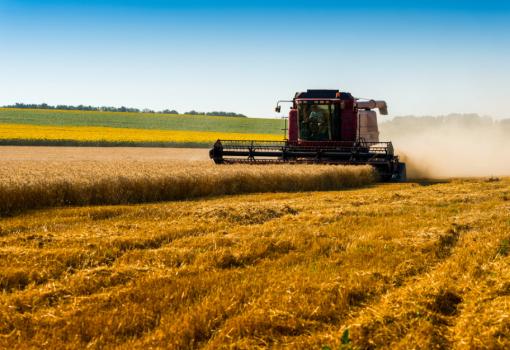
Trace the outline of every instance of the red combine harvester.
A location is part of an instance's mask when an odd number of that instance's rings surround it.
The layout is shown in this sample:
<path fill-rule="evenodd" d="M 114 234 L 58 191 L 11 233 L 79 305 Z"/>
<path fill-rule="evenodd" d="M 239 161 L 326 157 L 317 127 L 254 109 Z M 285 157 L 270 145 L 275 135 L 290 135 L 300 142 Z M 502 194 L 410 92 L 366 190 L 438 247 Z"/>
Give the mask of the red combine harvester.
<path fill-rule="evenodd" d="M 278 101 L 276 111 L 280 112 L 282 102 L 292 103 L 288 118 L 287 138 L 282 141 L 256 141 L 218 140 L 210 151 L 210 157 L 217 164 L 246 163 L 262 164 L 273 163 L 317 163 L 321 164 L 370 165 L 376 169 L 382 181 L 405 181 L 406 177 L 405 163 L 400 162 L 394 152 L 392 142 L 379 142 L 379 136 L 376 112 L 372 109 L 379 109 L 381 114 L 387 115 L 387 106 L 385 101 L 366 100 L 355 98 L 350 94 L 336 90 L 308 90 L 296 93 L 294 99 L 289 101 Z"/>

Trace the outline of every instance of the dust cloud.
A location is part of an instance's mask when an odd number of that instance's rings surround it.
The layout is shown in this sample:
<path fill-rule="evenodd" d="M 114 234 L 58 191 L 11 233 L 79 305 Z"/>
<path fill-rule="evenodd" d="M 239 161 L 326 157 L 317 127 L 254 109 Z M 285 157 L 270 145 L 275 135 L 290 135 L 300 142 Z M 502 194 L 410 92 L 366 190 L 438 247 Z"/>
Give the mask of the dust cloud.
<path fill-rule="evenodd" d="M 444 117 L 400 117 L 388 122 L 380 124 L 381 141 L 389 140 L 393 142 L 396 152 L 407 165 L 408 178 L 432 178 L 510 176 L 510 120 L 495 121 L 490 118 L 473 115 L 451 115 Z"/>

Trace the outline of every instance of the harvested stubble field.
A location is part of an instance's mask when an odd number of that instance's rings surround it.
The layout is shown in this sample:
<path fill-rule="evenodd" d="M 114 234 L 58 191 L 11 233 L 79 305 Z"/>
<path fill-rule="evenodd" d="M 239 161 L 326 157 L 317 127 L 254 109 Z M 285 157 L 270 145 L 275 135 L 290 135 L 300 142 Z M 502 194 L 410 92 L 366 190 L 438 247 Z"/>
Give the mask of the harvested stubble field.
<path fill-rule="evenodd" d="M 27 212 L 0 219 L 0 347 L 93 348 L 261 348 L 272 347 L 297 348 L 402 348 L 509 348 L 510 341 L 510 179 L 453 180 L 443 183 L 388 184 L 342 191 L 252 194 L 150 204 L 56 208 Z"/>
<path fill-rule="evenodd" d="M 83 147 L 45 146 L 0 146 L 0 162 L 13 161 L 37 161 L 41 162 L 46 161 L 104 161 L 102 162 L 140 160 L 147 161 L 191 161 L 209 160 L 208 149 L 198 148 L 158 148 L 136 147 Z"/>

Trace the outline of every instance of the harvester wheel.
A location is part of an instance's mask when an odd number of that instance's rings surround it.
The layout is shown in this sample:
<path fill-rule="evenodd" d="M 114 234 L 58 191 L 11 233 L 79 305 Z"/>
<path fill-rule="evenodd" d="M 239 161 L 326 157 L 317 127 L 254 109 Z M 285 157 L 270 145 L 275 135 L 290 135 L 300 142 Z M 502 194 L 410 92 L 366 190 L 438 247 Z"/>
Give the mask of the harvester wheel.
<path fill-rule="evenodd" d="M 403 182 L 407 181 L 406 166 L 406 164 L 404 163 L 398 163 L 398 171 L 396 181 L 399 182 Z"/>

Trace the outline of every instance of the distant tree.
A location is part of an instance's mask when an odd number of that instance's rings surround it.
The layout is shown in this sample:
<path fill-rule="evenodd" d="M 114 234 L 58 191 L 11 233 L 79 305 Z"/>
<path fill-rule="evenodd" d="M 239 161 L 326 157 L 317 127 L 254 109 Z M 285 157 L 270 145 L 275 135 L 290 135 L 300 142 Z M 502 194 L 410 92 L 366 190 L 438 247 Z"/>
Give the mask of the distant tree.
<path fill-rule="evenodd" d="M 175 110 L 164 109 L 164 110 L 158 112 L 158 113 L 169 114 L 179 114 L 179 112 Z"/>
<path fill-rule="evenodd" d="M 205 115 L 205 113 L 203 112 L 198 112 L 194 110 L 190 110 L 192 111 L 186 112 L 183 114 L 196 115 Z"/>
<path fill-rule="evenodd" d="M 198 112 L 194 110 L 190 110 L 192 111 L 185 112 L 184 114 L 193 115 L 198 115 L 217 116 L 236 117 L 246 117 L 245 115 L 232 112 L 219 111 L 205 112 Z"/>
<path fill-rule="evenodd" d="M 218 111 L 215 111 L 211 112 L 207 112 L 206 115 L 213 116 L 218 116 L 235 117 L 246 117 L 245 115 L 232 112 Z"/>

